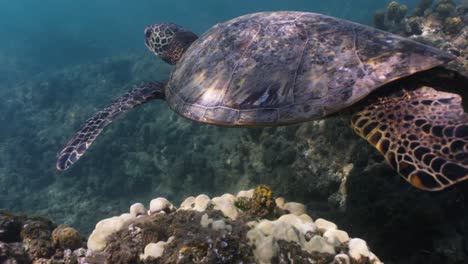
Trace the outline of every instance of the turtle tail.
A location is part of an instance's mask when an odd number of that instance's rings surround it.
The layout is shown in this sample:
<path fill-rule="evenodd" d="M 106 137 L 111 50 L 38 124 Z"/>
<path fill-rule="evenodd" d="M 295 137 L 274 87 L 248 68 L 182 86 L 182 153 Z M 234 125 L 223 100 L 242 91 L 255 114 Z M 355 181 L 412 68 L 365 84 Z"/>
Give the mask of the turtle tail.
<path fill-rule="evenodd" d="M 164 99 L 163 85 L 157 82 L 153 82 L 135 88 L 106 107 L 87 120 L 84 125 L 65 146 L 58 156 L 58 160 L 56 164 L 56 168 L 61 171 L 68 169 L 71 166 L 81 157 L 92 144 L 106 126 L 112 122 L 119 115 L 137 106 L 154 99 Z"/>
<path fill-rule="evenodd" d="M 397 97 L 386 97 L 375 103 L 367 106 L 352 116 L 351 125 L 355 132 L 372 144 L 386 159 L 389 164 L 406 180 L 417 188 L 430 191 L 436 191 L 444 189 L 468 178 L 468 115 L 464 111 L 461 105 L 461 97 L 456 94 L 441 92 L 431 88 L 423 86 Z"/>

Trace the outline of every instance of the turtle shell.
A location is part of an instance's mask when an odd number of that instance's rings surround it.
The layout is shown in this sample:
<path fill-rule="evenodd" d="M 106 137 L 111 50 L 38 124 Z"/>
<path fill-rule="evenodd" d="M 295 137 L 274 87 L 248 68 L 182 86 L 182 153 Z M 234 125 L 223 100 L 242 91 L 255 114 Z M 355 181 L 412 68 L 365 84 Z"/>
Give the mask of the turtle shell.
<path fill-rule="evenodd" d="M 352 22 L 319 14 L 300 12 L 269 12 L 245 15 L 214 26 L 191 45 L 177 64 L 166 87 L 166 97 L 171 108 L 182 116 L 201 122 L 229 126 L 241 126 L 282 125 L 322 118 L 348 107 L 365 97 L 374 90 L 389 82 L 445 63 L 453 58 L 439 50 L 390 33 Z"/>

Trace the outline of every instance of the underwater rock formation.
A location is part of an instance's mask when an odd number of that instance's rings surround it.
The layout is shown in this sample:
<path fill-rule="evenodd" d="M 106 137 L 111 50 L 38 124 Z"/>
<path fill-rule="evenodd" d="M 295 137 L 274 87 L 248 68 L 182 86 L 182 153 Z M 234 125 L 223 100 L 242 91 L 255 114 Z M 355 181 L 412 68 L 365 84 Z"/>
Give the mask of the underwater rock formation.
<path fill-rule="evenodd" d="M 67 259 L 66 252 L 79 248 L 83 245 L 83 241 L 82 237 L 74 228 L 63 225 L 57 226 L 50 220 L 43 217 L 20 215 L 14 215 L 5 211 L 0 211 L 0 263 L 14 264 L 15 263 L 21 264 L 32 263 L 64 263 L 58 260 Z"/>
<path fill-rule="evenodd" d="M 386 10 L 377 10 L 374 16 L 374 25 L 378 28 L 396 33 L 409 38 L 447 51 L 458 57 L 458 61 L 453 62 L 449 65 L 457 71 L 461 72 L 468 76 L 468 3 L 464 2 L 457 4 L 452 0 L 421 0 L 415 10 L 407 14 L 407 7 L 404 13 L 405 6 L 400 4 L 396 1 L 392 1 L 388 6 Z"/>
<path fill-rule="evenodd" d="M 380 260 L 372 253 L 364 240 L 357 238 L 350 238 L 347 232 L 338 229 L 336 224 L 320 218 L 314 221 L 306 212 L 305 206 L 299 203 L 287 202 L 281 197 L 274 197 L 270 187 L 260 186 L 247 191 L 240 191 L 237 195 L 227 194 L 211 199 L 205 195 L 192 196 L 185 199 L 178 209 L 165 198 L 157 198 L 151 201 L 150 210 L 146 210 L 142 204 L 135 204 L 130 207 L 130 212 L 100 221 L 89 238 L 86 249 L 78 232 L 72 228 L 64 225 L 55 226 L 51 221 L 39 217 L 14 216 L 5 212 L 0 214 L 0 235 L 9 234 L 0 238 L 0 263 L 49 263 L 90 264 L 107 263 L 111 264 L 166 263 L 304 263 L 327 264 L 362 263 L 379 264 Z M 154 211 L 156 203 L 163 206 Z"/>
<path fill-rule="evenodd" d="M 146 214 L 134 214 L 135 208 L 143 209 L 140 204 L 135 204 L 130 207 L 130 213 L 102 220 L 97 224 L 88 241 L 88 251 L 86 261 L 90 263 L 112 263 L 263 263 L 382 263 L 371 251 L 364 240 L 350 237 L 345 231 L 339 230 L 335 224 L 323 219 L 312 220 L 306 213 L 304 205 L 297 203 L 287 203 L 282 197 L 275 198 L 267 186 L 259 186 L 254 189 L 240 192 L 236 195 L 226 194 L 211 199 L 205 195 L 186 198 L 177 210 L 165 197 L 152 200 L 150 207 L 158 201 L 165 201 L 159 210 L 148 210 Z M 175 210 L 167 210 L 163 208 L 172 208 Z"/>
<path fill-rule="evenodd" d="M 381 29 L 386 30 L 390 28 L 402 28 L 402 22 L 406 15 L 408 11 L 408 7 L 406 5 L 398 3 L 398 1 L 391 1 L 385 9 L 381 9 L 376 11 L 374 15 L 374 24 L 377 28 Z"/>
<path fill-rule="evenodd" d="M 396 1 L 391 1 L 387 8 L 387 20 L 395 24 L 399 24 L 406 15 L 408 11 L 408 7 L 404 4 L 400 4 Z"/>

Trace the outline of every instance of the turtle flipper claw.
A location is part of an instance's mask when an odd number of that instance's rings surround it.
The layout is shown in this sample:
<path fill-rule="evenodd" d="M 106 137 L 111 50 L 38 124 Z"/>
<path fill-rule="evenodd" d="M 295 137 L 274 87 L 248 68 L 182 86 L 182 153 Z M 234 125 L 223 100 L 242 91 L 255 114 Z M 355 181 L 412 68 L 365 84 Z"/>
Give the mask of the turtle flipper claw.
<path fill-rule="evenodd" d="M 66 145 L 60 153 L 59 153 L 56 165 L 57 170 L 62 171 L 67 169 L 75 163 L 86 151 L 92 144 L 106 126 L 112 122 L 119 115 L 137 106 L 154 99 L 164 99 L 163 84 L 156 82 L 152 82 L 135 88 L 123 96 L 119 98 L 111 104 L 87 120 L 84 125 Z"/>
<path fill-rule="evenodd" d="M 461 105 L 461 97 L 455 94 L 443 92 L 427 87 L 423 87 L 406 93 L 402 97 L 386 98 L 380 102 L 369 105 L 352 117 L 351 125 L 357 134 L 364 138 L 381 152 L 392 167 L 406 180 L 417 188 L 430 191 L 442 190 L 459 182 L 468 179 L 468 115 L 464 111 Z"/>

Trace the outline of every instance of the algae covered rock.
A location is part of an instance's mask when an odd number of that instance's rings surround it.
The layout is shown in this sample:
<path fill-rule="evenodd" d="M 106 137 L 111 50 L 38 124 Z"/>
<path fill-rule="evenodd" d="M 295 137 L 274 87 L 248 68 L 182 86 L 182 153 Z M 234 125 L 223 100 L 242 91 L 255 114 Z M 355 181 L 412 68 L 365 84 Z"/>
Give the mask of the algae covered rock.
<path fill-rule="evenodd" d="M 384 30 L 389 30 L 391 31 L 395 28 L 401 28 L 404 20 L 408 12 L 408 8 L 405 4 L 401 4 L 397 1 L 392 1 L 387 5 L 386 9 L 381 9 L 377 10 L 374 14 L 373 21 L 375 27 Z"/>
<path fill-rule="evenodd" d="M 395 23 L 400 23 L 406 15 L 408 11 L 408 7 L 405 5 L 404 4 L 400 4 L 396 1 L 391 1 L 393 2 L 390 2 L 387 8 L 387 19 Z"/>
<path fill-rule="evenodd" d="M 377 10 L 374 15 L 373 22 L 375 27 L 380 29 L 385 30 L 386 28 L 385 20 L 386 18 L 386 10 L 382 9 L 378 10 Z"/>
<path fill-rule="evenodd" d="M 20 234 L 22 229 L 22 222 L 19 218 L 19 217 L 5 211 L 0 211 L 0 241 L 7 242 L 7 243 L 14 242 L 18 242 L 22 239 L 21 238 Z"/>
<path fill-rule="evenodd" d="M 298 203 L 286 202 L 282 197 L 275 197 L 269 187 L 262 185 L 251 190 L 239 192 L 237 195 L 227 194 L 212 198 L 205 195 L 187 197 L 177 209 L 155 213 L 150 210 L 147 214 L 136 217 L 129 214 L 123 214 L 126 221 L 109 230 L 109 225 L 98 224 L 88 242 L 91 250 L 87 255 L 86 259 L 95 263 L 263 263 L 337 263 L 346 258 L 353 263 L 382 263 L 369 249 L 363 240 L 350 238 L 346 232 L 341 230 L 332 222 L 322 219 L 314 220 L 306 214 L 305 206 Z M 100 247 L 96 247 L 90 242 L 96 239 L 96 236 L 101 237 Z M 165 204 L 171 204 L 168 208 L 173 206 L 168 200 L 157 198 Z M 108 219 L 120 219 L 122 216 Z M 131 211 L 136 207 L 132 206 Z"/>
<path fill-rule="evenodd" d="M 267 217 L 267 216 L 272 214 L 276 206 L 272 191 L 270 188 L 264 185 L 260 185 L 255 188 L 252 197 L 251 202 L 250 209 L 252 212 L 252 214 L 256 215 L 261 218 Z"/>
<path fill-rule="evenodd" d="M 450 0 L 439 0 L 436 5 L 434 10 L 437 14 L 439 16 L 442 18 L 444 18 L 454 13 L 455 11 L 455 5 L 454 1 Z"/>
<path fill-rule="evenodd" d="M 21 236 L 23 245 L 28 253 L 32 259 L 45 258 L 49 258 L 53 255 L 55 251 L 52 245 L 51 236 L 52 232 L 56 225 L 50 220 L 46 218 L 42 217 L 32 217 L 25 220 L 21 232 Z"/>
<path fill-rule="evenodd" d="M 416 35 L 422 34 L 422 32 L 424 20 L 422 17 L 415 16 L 408 18 L 406 32 L 409 34 L 413 35 L 417 34 Z"/>
<path fill-rule="evenodd" d="M 31 263 L 31 260 L 25 249 L 22 244 L 17 242 L 15 243 L 5 243 L 0 241 L 0 263 Z"/>
<path fill-rule="evenodd" d="M 44 217 L 21 215 L 16 215 L 6 212 L 0 212 L 0 234 L 4 234 L 0 238 L 0 263 L 17 263 L 21 264 L 34 263 L 63 263 L 76 264 L 79 257 L 84 255 L 83 248 L 80 254 L 77 250 L 82 246 L 82 236 L 73 228 L 66 225 L 57 225 L 50 220 Z"/>
<path fill-rule="evenodd" d="M 428 9 L 432 6 L 433 2 L 433 0 L 420 0 L 417 6 L 413 12 L 413 15 L 418 16 L 423 16 Z"/>
<path fill-rule="evenodd" d="M 461 18 L 457 16 L 453 16 L 455 17 L 449 17 L 445 19 L 444 26 L 444 30 L 448 33 L 457 33 L 463 26 L 463 22 Z"/>
<path fill-rule="evenodd" d="M 52 244 L 53 246 L 58 248 L 75 250 L 81 247 L 82 241 L 82 240 L 81 236 L 77 230 L 73 228 L 66 225 L 60 225 L 52 231 Z"/>

